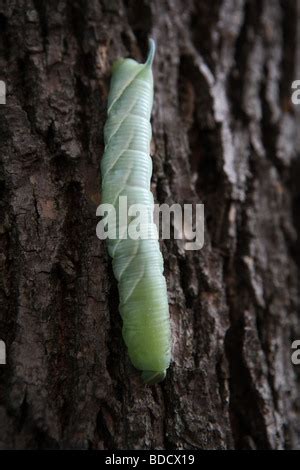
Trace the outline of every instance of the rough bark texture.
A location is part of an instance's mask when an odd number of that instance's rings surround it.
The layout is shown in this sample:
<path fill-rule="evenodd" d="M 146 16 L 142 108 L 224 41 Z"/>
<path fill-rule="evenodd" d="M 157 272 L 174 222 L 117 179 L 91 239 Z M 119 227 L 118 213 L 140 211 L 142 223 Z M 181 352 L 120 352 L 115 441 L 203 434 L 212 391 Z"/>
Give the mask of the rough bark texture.
<path fill-rule="evenodd" d="M 8 84 L 7 104 L 0 106 L 1 157 L 0 162 L 0 308 L 0 338 L 6 342 L 8 364 L 0 367 L 0 448 L 37 448 L 150 449 L 300 448 L 300 368 L 291 364 L 291 341 L 300 339 L 299 292 L 300 175 L 299 124 L 296 107 L 291 104 L 291 82 L 300 77 L 300 56 L 297 47 L 297 2 L 293 0 L 137 0 L 60 0 L 0 0 L 0 78 Z M 105 244 L 96 238 L 96 209 L 100 201 L 100 162 L 103 151 L 103 131 L 111 66 L 119 55 L 144 60 L 149 36 L 156 38 L 158 49 L 154 64 L 155 100 L 153 115 L 153 191 L 158 202 L 204 202 L 206 218 L 205 247 L 197 252 L 184 251 L 177 240 L 162 243 L 169 292 L 173 339 L 173 361 L 165 383 L 151 387 L 143 386 L 138 373 L 131 365 L 122 342 L 117 290 Z"/>

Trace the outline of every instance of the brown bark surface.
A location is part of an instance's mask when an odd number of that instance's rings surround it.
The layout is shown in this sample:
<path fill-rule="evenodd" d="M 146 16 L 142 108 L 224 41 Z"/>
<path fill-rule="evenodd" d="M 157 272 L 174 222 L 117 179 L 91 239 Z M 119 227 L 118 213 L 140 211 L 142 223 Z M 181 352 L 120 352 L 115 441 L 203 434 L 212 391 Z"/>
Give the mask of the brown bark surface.
<path fill-rule="evenodd" d="M 300 339 L 299 292 L 300 174 L 299 118 L 291 100 L 291 82 L 300 77 L 300 58 L 297 39 L 297 2 L 293 0 L 137 0 L 9 0 L 0 0 L 0 78 L 7 83 L 7 104 L 0 107 L 0 338 L 7 343 L 7 365 L 0 366 L 0 448 L 187 449 L 272 448 L 300 448 L 300 367 L 291 364 L 291 341 Z M 104 242 L 96 238 L 96 209 L 101 200 L 100 162 L 103 151 L 103 131 L 112 62 L 121 55 L 144 61 L 149 35 L 158 42 L 154 66 L 155 98 L 153 113 L 153 191 L 157 202 L 205 203 L 205 247 L 198 252 L 184 251 L 179 241 L 165 241 L 163 245 L 173 336 L 173 359 L 166 381 L 150 388 L 142 384 L 139 373 L 131 366 L 122 340 L 117 288 Z"/>

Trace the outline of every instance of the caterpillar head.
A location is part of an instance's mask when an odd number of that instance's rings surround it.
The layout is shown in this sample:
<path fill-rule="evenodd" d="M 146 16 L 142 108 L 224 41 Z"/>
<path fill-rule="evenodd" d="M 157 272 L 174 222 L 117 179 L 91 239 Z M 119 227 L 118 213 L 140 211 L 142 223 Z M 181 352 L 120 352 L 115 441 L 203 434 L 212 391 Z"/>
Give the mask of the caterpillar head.
<path fill-rule="evenodd" d="M 152 385 L 160 382 L 164 380 L 166 376 L 166 370 L 162 371 L 143 371 L 142 374 L 142 378 L 144 382 L 148 385 Z"/>

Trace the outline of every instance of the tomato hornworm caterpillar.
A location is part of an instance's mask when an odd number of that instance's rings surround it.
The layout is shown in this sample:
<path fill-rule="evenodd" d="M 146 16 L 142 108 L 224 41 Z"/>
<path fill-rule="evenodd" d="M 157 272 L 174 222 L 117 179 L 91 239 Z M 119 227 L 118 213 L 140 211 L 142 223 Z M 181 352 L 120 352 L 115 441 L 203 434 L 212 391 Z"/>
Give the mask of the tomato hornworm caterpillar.
<path fill-rule="evenodd" d="M 141 203 L 148 208 L 150 216 L 146 228 L 149 233 L 153 233 L 157 230 L 153 220 L 153 212 L 154 202 L 150 187 L 152 171 L 152 161 L 150 155 L 151 127 L 150 120 L 153 101 L 153 83 L 152 66 L 155 50 L 155 42 L 150 38 L 149 54 L 145 64 L 140 64 L 131 59 L 120 59 L 114 64 L 108 100 L 108 116 L 104 130 L 105 152 L 101 163 L 102 181 L 102 203 L 110 203 L 116 208 L 120 196 L 127 196 L 128 206 Z M 123 322 L 122 332 L 131 361 L 136 368 L 142 371 L 142 379 L 149 384 L 160 382 L 165 378 L 171 355 L 171 339 L 169 313 L 166 283 L 163 273 L 163 260 L 157 238 L 137 239 L 123 238 L 119 235 L 117 239 L 107 239 L 108 250 L 113 259 L 113 270 L 118 283 L 120 302 L 119 308 Z M 128 225 L 121 226 L 120 218 L 117 218 L 117 229 L 128 231 Z"/>

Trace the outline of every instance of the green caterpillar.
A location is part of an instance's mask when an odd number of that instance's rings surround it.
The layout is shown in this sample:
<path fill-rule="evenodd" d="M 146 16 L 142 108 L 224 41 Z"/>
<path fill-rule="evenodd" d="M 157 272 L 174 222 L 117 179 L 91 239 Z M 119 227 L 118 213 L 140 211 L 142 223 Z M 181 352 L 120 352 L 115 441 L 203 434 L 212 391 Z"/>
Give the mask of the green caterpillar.
<path fill-rule="evenodd" d="M 144 204 L 149 210 L 150 218 L 146 227 L 148 233 L 155 233 L 156 227 L 153 221 L 153 212 L 154 202 L 150 187 L 152 171 L 152 161 L 150 155 L 151 127 L 150 120 L 153 101 L 153 85 L 152 64 L 155 52 L 155 42 L 150 40 L 149 54 L 145 64 L 140 64 L 131 59 L 121 59 L 114 64 L 108 101 L 108 116 L 104 130 L 105 152 L 101 163 L 102 181 L 102 203 L 113 204 L 117 210 L 119 196 L 127 196 L 129 204 Z M 107 239 L 108 251 L 113 260 L 113 270 L 118 283 L 120 302 L 119 308 L 123 322 L 122 332 L 131 361 L 136 368 L 142 371 L 142 379 L 150 385 L 161 381 L 166 377 L 166 370 L 169 366 L 171 357 L 171 336 L 166 282 L 163 273 L 163 260 L 157 239 L 153 238 L 133 240 L 129 238 L 123 240 L 120 235 L 118 239 Z M 117 227 L 120 232 L 128 230 L 128 225 L 122 226 L 117 216 Z"/>

